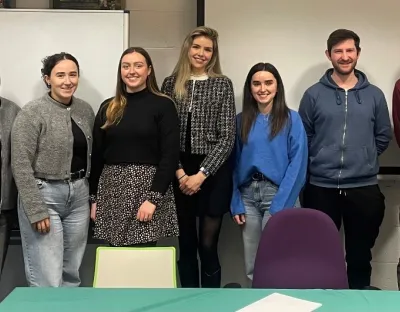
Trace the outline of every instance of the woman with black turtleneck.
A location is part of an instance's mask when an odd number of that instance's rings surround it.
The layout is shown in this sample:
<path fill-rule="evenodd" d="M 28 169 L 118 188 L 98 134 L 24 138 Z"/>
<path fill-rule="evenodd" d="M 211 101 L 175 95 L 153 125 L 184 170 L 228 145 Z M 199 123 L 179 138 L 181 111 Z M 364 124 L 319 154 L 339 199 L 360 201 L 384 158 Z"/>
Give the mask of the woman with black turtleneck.
<path fill-rule="evenodd" d="M 171 183 L 179 160 L 179 130 L 177 113 L 173 101 L 159 92 L 153 66 L 149 54 L 143 48 L 129 48 L 122 54 L 119 65 L 116 95 L 102 104 L 96 117 L 93 134 L 92 172 L 90 180 L 91 208 L 91 217 L 95 222 L 95 237 L 106 241 L 112 246 L 155 246 L 160 238 L 178 235 L 177 216 Z"/>

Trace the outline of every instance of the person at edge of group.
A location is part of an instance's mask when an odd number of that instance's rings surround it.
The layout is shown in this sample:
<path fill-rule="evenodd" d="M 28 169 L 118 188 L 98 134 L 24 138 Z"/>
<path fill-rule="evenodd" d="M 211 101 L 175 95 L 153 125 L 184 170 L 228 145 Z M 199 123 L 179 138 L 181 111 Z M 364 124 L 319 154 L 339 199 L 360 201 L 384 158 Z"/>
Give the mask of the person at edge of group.
<path fill-rule="evenodd" d="M 103 102 L 96 116 L 93 134 L 94 139 L 93 143 L 92 174 L 90 179 L 91 209 L 91 218 L 95 221 L 94 236 L 107 242 L 112 246 L 154 247 L 160 238 L 177 236 L 179 232 L 175 202 L 172 187 L 172 183 L 179 160 L 179 126 L 177 112 L 173 101 L 159 91 L 153 63 L 147 51 L 139 47 L 130 47 L 122 53 L 119 61 L 115 96 Z"/>
<path fill-rule="evenodd" d="M 388 108 L 384 94 L 379 88 L 368 81 L 366 74 L 355 68 L 361 52 L 359 36 L 351 30 L 338 29 L 331 33 L 327 41 L 326 57 L 331 61 L 333 68 L 327 70 L 318 82 L 306 90 L 300 102 L 299 113 L 303 121 L 308 138 L 309 154 L 309 164 L 308 169 L 309 179 L 304 190 L 304 206 L 322 211 L 329 215 L 339 230 L 343 219 L 348 281 L 350 289 L 363 289 L 370 288 L 372 251 L 384 216 L 385 206 L 385 198 L 379 187 L 377 176 L 379 169 L 378 157 L 386 150 L 392 138 L 392 132 Z"/>
<path fill-rule="evenodd" d="M 397 143 L 398 147 L 400 147 L 400 79 L 398 79 L 395 84 L 393 91 L 392 104 L 392 115 L 394 131 L 395 138 Z M 400 258 L 398 263 L 397 270 L 397 274 L 398 288 L 400 291 Z M 400 219 L 400 210 L 399 212 L 399 221 Z"/>
<path fill-rule="evenodd" d="M 393 91 L 392 104 L 392 115 L 393 121 L 394 133 L 397 145 L 400 147 L 400 79 L 398 79 L 395 84 Z"/>
<path fill-rule="evenodd" d="M 0 178 L 0 191 L 1 195 L 0 200 L 0 279 L 2 274 L 10 240 L 11 231 L 18 228 L 17 207 L 17 191 L 11 168 L 11 134 L 12 126 L 16 117 L 20 110 L 19 106 L 13 102 L 3 97 L 0 97 Z"/>
<path fill-rule="evenodd" d="M 67 286 L 79 286 L 81 281 L 79 271 L 87 242 L 90 209 L 89 202 L 89 185 L 87 179 L 90 175 L 92 142 L 91 138 L 95 114 L 91 106 L 86 102 L 73 96 L 78 86 L 80 69 L 75 57 L 67 53 L 59 53 L 46 57 L 43 61 L 42 76 L 46 85 L 50 91 L 41 97 L 24 105 L 17 117 L 12 130 L 12 169 L 19 194 L 18 201 L 18 214 L 26 276 L 29 286 L 52 287 Z"/>
<path fill-rule="evenodd" d="M 236 114 L 233 85 L 230 79 L 222 74 L 219 57 L 218 44 L 218 32 L 212 28 L 201 26 L 189 33 L 183 43 L 179 59 L 171 76 L 164 79 L 162 86 L 162 92 L 173 98 L 177 106 L 180 123 L 180 161 L 177 167 L 174 188 L 177 207 L 180 232 L 179 241 L 179 248 L 180 252 L 178 265 L 180 279 L 182 287 L 195 287 L 216 288 L 221 287 L 221 269 L 218 253 L 218 241 L 224 214 L 229 211 L 232 188 L 232 168 L 230 158 L 235 139 L 235 118 Z M 199 275 L 197 252 L 199 252 L 201 271 Z M 196 224 L 197 217 L 199 217 L 199 233 L 197 233 Z"/>
<path fill-rule="evenodd" d="M 307 138 L 301 119 L 298 113 L 288 108 L 286 103 L 284 85 L 278 70 L 271 63 L 258 63 L 251 68 L 244 83 L 242 112 L 237 115 L 237 123 L 236 140 L 234 152 L 233 191 L 231 206 L 231 214 L 235 222 L 241 226 L 244 249 L 245 268 L 247 277 L 252 281 L 255 259 L 262 231 L 271 215 L 287 208 L 300 207 L 298 197 L 306 179 L 308 157 Z"/>

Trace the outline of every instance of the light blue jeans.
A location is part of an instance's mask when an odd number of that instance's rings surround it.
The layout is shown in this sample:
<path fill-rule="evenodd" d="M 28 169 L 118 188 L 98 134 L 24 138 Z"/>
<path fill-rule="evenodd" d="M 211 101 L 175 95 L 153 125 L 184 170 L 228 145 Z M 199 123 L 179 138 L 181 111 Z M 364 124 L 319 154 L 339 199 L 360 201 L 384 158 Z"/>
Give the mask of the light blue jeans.
<path fill-rule="evenodd" d="M 18 201 L 18 213 L 25 269 L 27 281 L 29 286 L 43 287 L 80 286 L 79 270 L 86 247 L 90 214 L 89 199 L 89 188 L 87 179 L 82 179 L 71 181 L 46 181 L 37 179 L 37 185 L 47 206 L 50 217 L 50 233 L 42 234 L 34 230 L 26 215 L 20 197 Z"/>
<path fill-rule="evenodd" d="M 245 269 L 247 277 L 251 280 L 253 279 L 254 264 L 262 232 L 271 215 L 269 211 L 272 201 L 278 190 L 279 187 L 268 181 L 252 181 L 252 182 L 244 186 L 240 189 L 244 205 L 246 210 L 245 217 L 245 223 L 242 228 L 242 236 L 244 247 L 244 251 Z M 298 200 L 295 205 L 297 207 L 301 206 L 300 205 Z"/>

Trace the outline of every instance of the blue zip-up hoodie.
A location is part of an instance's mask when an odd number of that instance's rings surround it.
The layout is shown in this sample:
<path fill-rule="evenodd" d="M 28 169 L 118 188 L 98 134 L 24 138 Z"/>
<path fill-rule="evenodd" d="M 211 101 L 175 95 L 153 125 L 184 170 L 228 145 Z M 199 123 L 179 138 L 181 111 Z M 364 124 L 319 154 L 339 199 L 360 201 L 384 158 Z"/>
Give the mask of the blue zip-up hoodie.
<path fill-rule="evenodd" d="M 309 153 L 309 182 L 314 185 L 331 188 L 335 187 L 342 188 L 358 187 L 377 184 L 377 176 L 379 169 L 378 156 L 386 150 L 392 137 L 392 132 L 388 108 L 383 92 L 377 87 L 369 83 L 365 73 L 355 69 L 355 74 L 358 79 L 356 86 L 349 90 L 344 90 L 337 85 L 331 77 L 334 69 L 328 69 L 319 82 L 310 87 L 304 94 L 300 104 L 299 111 L 308 137 Z"/>
<path fill-rule="evenodd" d="M 269 212 L 273 214 L 283 209 L 293 207 L 305 182 L 307 169 L 308 152 L 307 149 L 307 137 L 300 117 L 298 113 L 291 110 L 287 124 L 271 141 L 270 136 L 270 124 L 268 116 L 259 113 L 248 136 L 248 142 L 243 144 L 240 137 L 241 131 L 241 113 L 237 115 L 237 124 L 236 139 L 234 151 L 235 166 L 233 172 L 233 192 L 231 204 L 231 214 L 235 216 L 246 212 L 241 195 L 240 188 L 250 182 L 253 174 L 257 172 L 263 173 L 272 182 L 278 186 L 278 190 L 272 201 Z"/>

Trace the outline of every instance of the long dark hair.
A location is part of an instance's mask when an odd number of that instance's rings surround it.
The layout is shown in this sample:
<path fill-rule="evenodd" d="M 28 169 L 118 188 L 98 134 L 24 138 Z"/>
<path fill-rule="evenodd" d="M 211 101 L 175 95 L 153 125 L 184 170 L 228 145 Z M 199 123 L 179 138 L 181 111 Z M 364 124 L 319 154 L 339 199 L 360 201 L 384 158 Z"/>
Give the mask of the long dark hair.
<path fill-rule="evenodd" d="M 286 103 L 284 87 L 281 76 L 276 68 L 271 63 L 256 63 L 250 70 L 248 74 L 244 85 L 243 96 L 241 131 L 241 136 L 242 142 L 247 143 L 249 133 L 254 123 L 259 112 L 258 104 L 251 93 L 251 84 L 253 75 L 260 71 L 266 71 L 271 73 L 277 81 L 277 92 L 275 96 L 270 114 L 270 139 L 272 139 L 285 127 L 290 115 L 290 111 Z"/>

